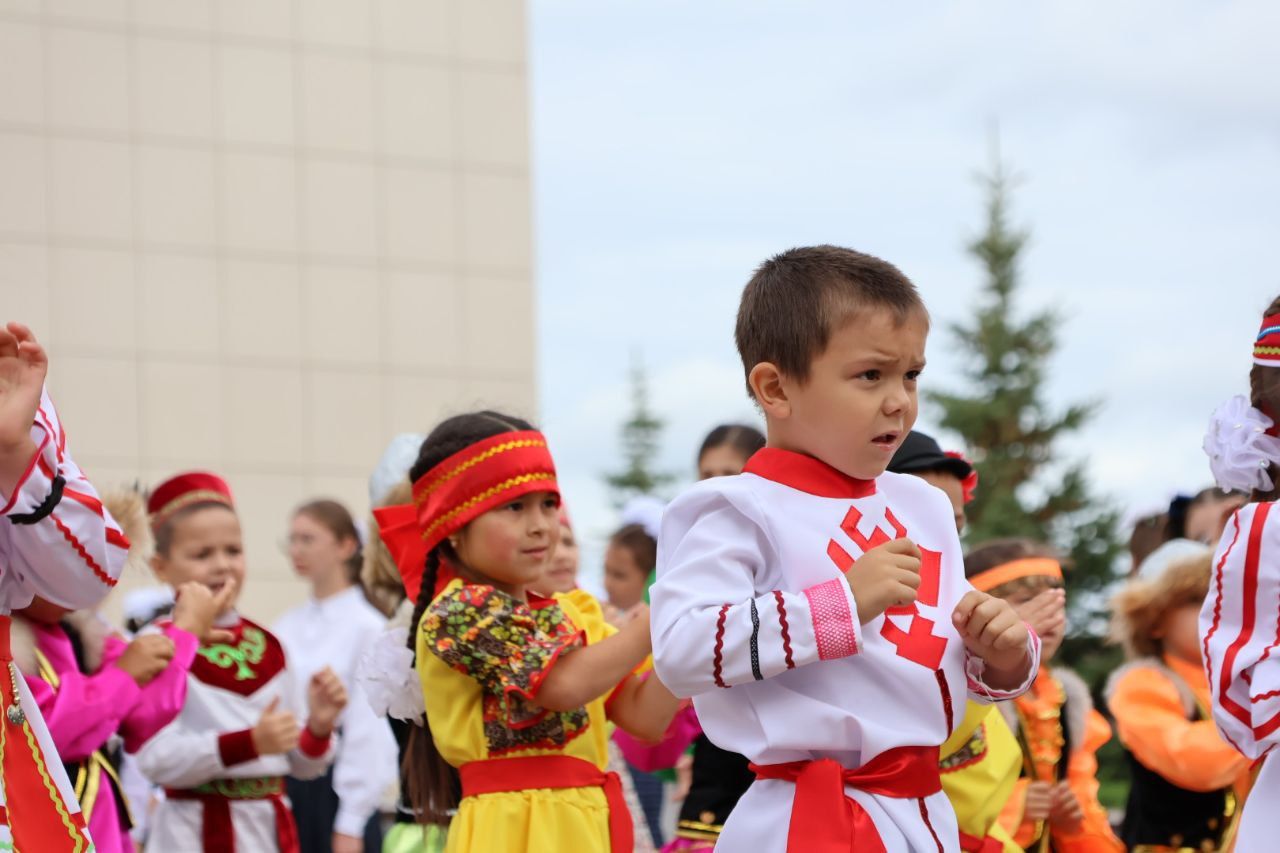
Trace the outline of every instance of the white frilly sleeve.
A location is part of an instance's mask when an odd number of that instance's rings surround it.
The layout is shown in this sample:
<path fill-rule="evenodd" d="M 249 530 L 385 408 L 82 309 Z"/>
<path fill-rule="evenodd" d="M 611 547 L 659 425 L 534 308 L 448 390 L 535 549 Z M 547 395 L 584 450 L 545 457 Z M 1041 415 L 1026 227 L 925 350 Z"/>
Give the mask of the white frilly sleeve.
<path fill-rule="evenodd" d="M 100 501 L 96 491 L 70 456 L 65 432 L 46 389 L 30 432 L 37 450 L 23 476 L 9 494 L 0 493 L 0 513 L 6 518 L 0 522 L 0 607 L 7 611 L 27 606 L 35 595 L 66 608 L 80 609 L 96 605 L 117 582 L 127 557 L 128 541 Z"/>
<path fill-rule="evenodd" d="M 1280 593 L 1280 514 L 1271 519 L 1274 503 L 1256 503 L 1245 506 L 1230 518 L 1213 560 L 1209 591 L 1200 613 L 1200 633 L 1203 644 L 1203 661 L 1211 692 L 1215 722 L 1223 736 L 1244 755 L 1255 759 L 1280 744 Z"/>
<path fill-rule="evenodd" d="M 681 698 L 761 680 L 819 660 L 846 657 L 859 653 L 862 643 L 854 598 L 845 579 L 833 569 L 831 578 L 799 592 L 776 589 L 776 553 L 758 512 L 748 513 L 726 496 L 711 489 L 696 489 L 675 500 L 664 515 L 659 546 L 658 579 L 651 591 L 654 662 L 660 679 Z"/>

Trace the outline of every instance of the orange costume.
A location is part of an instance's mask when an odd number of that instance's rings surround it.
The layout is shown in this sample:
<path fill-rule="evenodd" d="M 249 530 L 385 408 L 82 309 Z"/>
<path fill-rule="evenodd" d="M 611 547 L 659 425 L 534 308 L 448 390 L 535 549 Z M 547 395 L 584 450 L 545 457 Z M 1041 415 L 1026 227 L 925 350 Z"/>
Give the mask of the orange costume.
<path fill-rule="evenodd" d="M 1023 772 L 1000 818 L 1001 825 L 1013 835 L 1016 842 L 1026 850 L 1051 849 L 1065 853 L 1086 853 L 1122 851 L 1123 846 L 1111 830 L 1107 814 L 1098 801 L 1098 791 L 1096 751 L 1111 738 L 1111 729 L 1104 717 L 1095 710 L 1084 682 L 1070 670 L 1055 668 L 1051 670 L 1041 669 L 1029 692 L 1002 707 L 1023 749 Z M 1078 827 L 1069 830 L 1025 817 L 1025 810 L 1028 787 L 1034 781 L 1056 784 L 1066 780 L 1081 808 L 1083 818 Z"/>
<path fill-rule="evenodd" d="M 1221 814 L 1208 818 L 1207 830 L 1220 837 L 1248 788 L 1250 762 L 1223 740 L 1213 724 L 1207 679 L 1201 666 L 1167 655 L 1161 661 L 1154 658 L 1139 659 L 1115 671 L 1107 688 L 1108 704 L 1116 722 L 1119 738 L 1136 762 L 1178 788 L 1207 799 L 1217 795 Z M 1189 840 L 1184 836 L 1161 839 L 1171 847 Z M 1135 836 L 1135 843 L 1146 841 Z"/>

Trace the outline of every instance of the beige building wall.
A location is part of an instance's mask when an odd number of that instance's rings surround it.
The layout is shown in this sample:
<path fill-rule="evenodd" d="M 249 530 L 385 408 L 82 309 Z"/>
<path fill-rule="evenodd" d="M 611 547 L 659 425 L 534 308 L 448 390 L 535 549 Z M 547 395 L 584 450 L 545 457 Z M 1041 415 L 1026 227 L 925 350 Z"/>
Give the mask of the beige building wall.
<path fill-rule="evenodd" d="M 0 0 L 0 317 L 30 323 L 51 353 L 50 388 L 68 426 L 72 450 L 100 488 L 140 481 L 145 487 L 186 468 L 209 468 L 228 476 L 242 511 L 250 568 L 242 609 L 267 621 L 305 596 L 280 548 L 290 507 L 313 495 L 337 496 L 363 516 L 368 509 L 367 476 L 392 434 L 427 430 L 444 415 L 486 403 L 531 416 L 536 405 L 524 3 L 452 0 Z M 121 588 L 151 580 L 133 576 Z"/>

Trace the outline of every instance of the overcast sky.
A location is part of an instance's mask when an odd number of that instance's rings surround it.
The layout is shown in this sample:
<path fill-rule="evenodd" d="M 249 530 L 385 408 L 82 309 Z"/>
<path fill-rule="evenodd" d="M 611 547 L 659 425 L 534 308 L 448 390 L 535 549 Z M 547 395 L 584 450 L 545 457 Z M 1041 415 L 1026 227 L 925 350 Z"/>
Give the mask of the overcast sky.
<path fill-rule="evenodd" d="M 973 176 L 989 162 L 991 128 L 998 125 L 1003 155 L 1022 178 L 1014 199 L 1013 220 L 1033 234 L 1022 264 L 1022 308 L 1054 306 L 1062 311 L 1061 348 L 1051 367 L 1050 396 L 1056 403 L 1101 400 L 1100 414 L 1064 451 L 1086 459 L 1096 488 L 1128 511 L 1158 507 L 1176 490 L 1193 490 L 1210 483 L 1200 444 L 1208 414 L 1220 399 L 1246 390 L 1250 346 L 1261 311 L 1279 289 L 1280 55 L 1280 4 L 1269 2 L 954 2 L 945 4 L 791 3 L 532 0 L 529 9 L 541 409 L 579 532 L 589 541 L 583 573 L 596 573 L 601 544 L 615 521 L 600 474 L 617 464 L 618 427 L 628 414 L 627 368 L 633 351 L 643 354 L 657 410 L 667 421 L 662 464 L 689 478 L 702 434 L 719 422 L 756 418 L 745 394 L 731 330 L 741 288 L 762 259 L 792 246 L 828 242 L 879 255 L 898 265 L 919 287 L 935 321 L 922 388 L 955 388 L 959 364 L 946 324 L 969 316 L 982 277 L 964 245 L 982 227 L 983 195 Z M 919 425 L 937 423 L 926 403 Z"/>

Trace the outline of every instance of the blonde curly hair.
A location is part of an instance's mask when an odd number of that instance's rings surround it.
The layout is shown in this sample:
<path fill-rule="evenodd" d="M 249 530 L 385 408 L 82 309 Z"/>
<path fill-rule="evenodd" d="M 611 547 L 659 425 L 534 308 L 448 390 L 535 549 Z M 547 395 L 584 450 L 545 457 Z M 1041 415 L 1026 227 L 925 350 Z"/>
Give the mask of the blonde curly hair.
<path fill-rule="evenodd" d="M 376 519 L 371 515 L 368 521 L 368 529 L 371 533 L 368 543 L 364 550 L 360 579 L 367 598 L 376 608 L 389 618 L 395 613 L 397 608 L 406 597 L 404 586 L 399 570 L 389 551 L 379 535 Z M 411 484 L 406 480 L 393 486 L 382 501 L 382 507 L 409 503 L 412 499 Z"/>
<path fill-rule="evenodd" d="M 1208 593 L 1212 567 L 1212 553 L 1206 553 L 1200 556 L 1190 557 L 1175 562 L 1156 578 L 1151 580 L 1136 579 L 1128 582 L 1112 599 L 1112 618 L 1109 633 L 1111 642 L 1122 645 L 1130 658 L 1160 656 L 1164 648 L 1160 638 L 1154 636 L 1166 614 L 1175 607 L 1202 603 Z"/>

